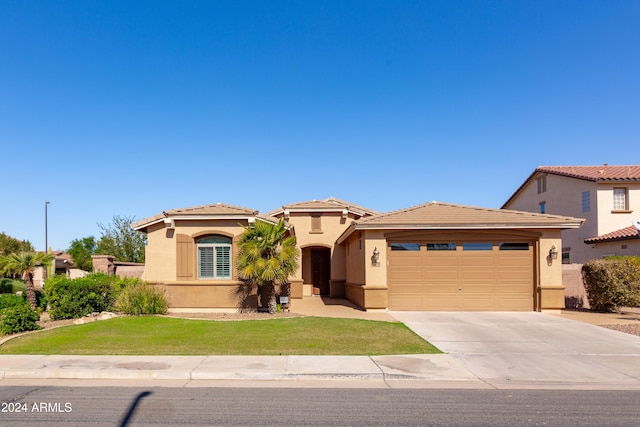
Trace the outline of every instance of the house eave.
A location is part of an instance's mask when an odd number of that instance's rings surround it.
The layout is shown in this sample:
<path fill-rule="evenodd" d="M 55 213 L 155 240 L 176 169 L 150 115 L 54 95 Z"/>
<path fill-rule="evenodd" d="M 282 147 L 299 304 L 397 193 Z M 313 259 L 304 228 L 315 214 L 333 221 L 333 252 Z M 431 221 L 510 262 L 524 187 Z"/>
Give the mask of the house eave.
<path fill-rule="evenodd" d="M 359 224 L 354 222 L 337 240 L 338 245 L 342 243 L 354 232 L 361 230 L 493 230 L 500 229 L 504 230 L 525 229 L 576 229 L 580 227 L 583 222 L 567 222 L 550 224 L 546 223 L 528 224 L 515 223 L 511 224 L 499 223 L 467 224 Z"/>

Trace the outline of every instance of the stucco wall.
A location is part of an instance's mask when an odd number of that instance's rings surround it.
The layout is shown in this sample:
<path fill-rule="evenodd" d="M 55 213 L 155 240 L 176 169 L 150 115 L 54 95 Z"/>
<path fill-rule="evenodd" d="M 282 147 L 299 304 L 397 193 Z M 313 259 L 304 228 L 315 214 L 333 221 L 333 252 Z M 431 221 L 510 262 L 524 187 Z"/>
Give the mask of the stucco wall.
<path fill-rule="evenodd" d="M 540 203 L 544 201 L 547 214 L 568 216 L 585 219 L 585 223 L 578 229 L 563 230 L 563 243 L 562 248 L 569 250 L 571 262 L 590 256 L 588 246 L 584 243 L 584 239 L 597 235 L 597 202 L 598 196 L 595 183 L 593 182 L 555 175 L 546 175 L 546 192 L 538 194 L 537 178 L 546 174 L 540 174 L 535 177 L 522 189 L 520 194 L 505 208 L 509 209 L 540 213 Z M 585 190 L 590 192 L 590 212 L 582 212 L 582 194 Z M 562 252 L 559 246 L 557 251 Z"/>
<path fill-rule="evenodd" d="M 361 285 L 365 284 L 365 248 L 364 237 L 361 237 L 361 232 L 355 232 L 341 245 L 345 248 L 346 258 L 346 283 L 355 284 Z"/>
<path fill-rule="evenodd" d="M 639 255 L 638 244 L 623 242 L 593 245 L 586 244 L 583 240 L 618 230 L 630 226 L 632 220 L 640 220 L 640 184 L 632 183 L 600 183 L 555 175 L 547 175 L 547 192 L 537 194 L 537 182 L 535 176 L 521 192 L 506 208 L 533 212 L 540 212 L 540 202 L 546 202 L 546 213 L 550 214 L 576 217 L 585 219 L 585 223 L 578 229 L 570 229 L 562 231 L 563 248 L 570 249 L 570 263 L 583 263 L 589 260 L 611 254 L 622 255 Z M 629 212 L 613 212 L 613 187 L 627 187 L 628 191 Z M 590 192 L 590 210 L 582 213 L 582 194 L 585 190 Z M 623 244 L 627 244 L 627 249 L 622 248 Z"/>
<path fill-rule="evenodd" d="M 599 221 L 596 235 L 601 235 L 630 226 L 633 220 L 640 220 L 640 184 L 626 185 L 620 183 L 618 184 L 599 184 L 597 189 L 598 195 L 598 213 Z M 613 211 L 613 189 L 618 187 L 627 187 L 628 191 L 627 198 L 629 210 L 627 212 Z"/>
<path fill-rule="evenodd" d="M 355 218 L 352 214 L 343 219 L 341 212 L 317 212 L 320 216 L 321 228 L 319 232 L 311 229 L 312 213 L 308 212 L 291 212 L 289 216 L 288 222 L 294 226 L 295 234 L 298 248 L 323 247 L 331 249 L 331 280 L 344 281 L 346 277 L 346 268 L 344 254 L 334 245 L 337 239 Z M 310 263 L 310 259 L 303 258 L 300 263 L 300 268 L 291 278 L 302 280 L 306 283 L 311 283 Z"/>
<path fill-rule="evenodd" d="M 176 249 L 176 235 L 183 234 L 195 238 L 206 235 L 215 234 L 233 237 L 241 235 L 244 231 L 243 225 L 248 225 L 247 220 L 229 219 L 228 220 L 202 221 L 175 221 L 175 229 L 167 229 L 162 223 L 150 227 L 148 233 L 148 241 L 145 254 L 146 266 L 142 279 L 154 283 L 167 283 L 176 281 L 177 268 Z M 238 248 L 234 245 L 232 253 L 232 265 L 234 264 Z M 192 268 L 197 272 L 195 253 Z M 237 277 L 236 272 L 233 277 Z"/>

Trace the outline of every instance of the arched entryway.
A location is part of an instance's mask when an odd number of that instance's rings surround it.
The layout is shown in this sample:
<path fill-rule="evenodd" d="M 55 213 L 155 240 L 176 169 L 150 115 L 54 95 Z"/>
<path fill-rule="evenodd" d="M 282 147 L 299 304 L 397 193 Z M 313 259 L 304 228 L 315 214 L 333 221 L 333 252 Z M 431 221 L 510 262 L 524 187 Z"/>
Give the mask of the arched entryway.
<path fill-rule="evenodd" d="M 315 295 L 330 295 L 331 263 L 331 249 L 326 247 L 312 246 L 303 248 L 302 253 L 303 260 L 302 267 L 303 280 L 305 284 L 312 284 L 312 293 Z"/>

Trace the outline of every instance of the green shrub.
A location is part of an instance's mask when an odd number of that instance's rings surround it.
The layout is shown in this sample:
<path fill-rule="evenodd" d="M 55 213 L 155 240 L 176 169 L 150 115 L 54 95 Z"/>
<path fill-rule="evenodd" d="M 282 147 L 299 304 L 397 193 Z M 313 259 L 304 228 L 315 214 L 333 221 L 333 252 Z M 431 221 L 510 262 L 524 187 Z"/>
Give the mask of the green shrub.
<path fill-rule="evenodd" d="M 52 319 L 56 320 L 82 317 L 93 312 L 110 311 L 115 300 L 114 282 L 118 282 L 119 278 L 101 273 L 96 273 L 82 278 L 70 279 L 61 275 L 46 280 L 45 287 L 45 292 L 49 307 L 49 313 Z"/>
<path fill-rule="evenodd" d="M 0 278 L 0 294 L 9 294 L 13 293 L 13 290 L 12 279 L 6 278 Z"/>
<path fill-rule="evenodd" d="M 603 260 L 592 260 L 584 264 L 582 268 L 582 275 L 590 306 L 594 311 L 609 312 L 625 306 L 635 307 L 640 304 L 640 257 L 613 257 Z"/>
<path fill-rule="evenodd" d="M 22 304 L 0 310 L 0 333 L 7 335 L 26 331 L 37 330 L 41 327 L 36 323 L 39 319 L 39 314 L 31 309 L 28 305 Z"/>
<path fill-rule="evenodd" d="M 27 305 L 28 303 L 25 297 L 19 295 L 11 294 L 0 295 L 0 309 L 18 306 L 19 305 Z"/>
<path fill-rule="evenodd" d="M 7 278 L 0 278 L 0 294 L 8 294 L 15 293 L 19 291 L 23 291 L 24 293 L 26 287 L 24 282 L 22 280 L 18 280 Z"/>
<path fill-rule="evenodd" d="M 163 292 L 159 289 L 142 281 L 137 281 L 128 284 L 119 293 L 116 300 L 115 309 L 120 312 L 131 315 L 161 314 L 165 314 L 167 310 L 168 304 Z"/>

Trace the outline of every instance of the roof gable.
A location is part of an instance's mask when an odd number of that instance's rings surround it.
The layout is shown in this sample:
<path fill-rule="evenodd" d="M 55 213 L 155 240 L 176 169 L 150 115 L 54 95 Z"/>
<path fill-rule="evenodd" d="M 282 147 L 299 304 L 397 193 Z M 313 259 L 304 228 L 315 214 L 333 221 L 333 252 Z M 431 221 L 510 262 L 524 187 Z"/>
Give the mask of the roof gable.
<path fill-rule="evenodd" d="M 292 212 L 321 212 L 346 210 L 361 216 L 368 215 L 378 215 L 379 212 L 357 205 L 332 197 L 331 197 L 320 200 L 314 200 L 292 203 L 283 206 L 268 213 L 272 216 L 278 215 L 286 211 Z"/>
<path fill-rule="evenodd" d="M 568 177 L 587 181 L 607 183 L 612 182 L 640 182 L 640 165 L 634 165 L 612 166 L 606 164 L 599 166 L 538 166 L 509 198 L 503 205 L 502 208 L 508 207 L 510 204 L 527 185 L 540 174 L 548 174 Z"/>
<path fill-rule="evenodd" d="M 577 218 L 500 209 L 483 208 L 444 203 L 435 201 L 412 207 L 394 211 L 374 217 L 360 219 L 356 222 L 360 228 L 382 227 L 435 228 L 523 228 L 551 228 L 566 227 L 573 228 L 578 226 L 584 221 Z"/>
<path fill-rule="evenodd" d="M 144 231 L 151 225 L 165 220 L 165 218 L 186 219 L 219 218 L 246 218 L 255 217 L 270 222 L 274 222 L 273 218 L 268 217 L 259 214 L 259 211 L 253 209 L 220 203 L 211 204 L 182 208 L 172 209 L 164 211 L 160 214 L 135 222 L 130 226 L 135 230 Z"/>

